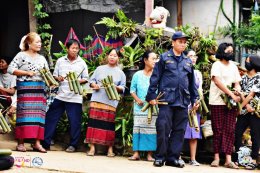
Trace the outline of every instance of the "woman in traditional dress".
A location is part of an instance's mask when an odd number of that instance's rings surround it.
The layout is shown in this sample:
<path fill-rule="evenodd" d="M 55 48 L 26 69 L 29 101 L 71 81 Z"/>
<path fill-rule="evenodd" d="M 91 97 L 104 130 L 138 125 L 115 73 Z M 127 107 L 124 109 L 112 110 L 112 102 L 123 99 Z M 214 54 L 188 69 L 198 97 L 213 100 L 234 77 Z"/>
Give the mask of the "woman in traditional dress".
<path fill-rule="evenodd" d="M 155 115 L 152 116 L 151 124 L 148 123 L 147 118 L 148 111 L 142 112 L 141 109 L 146 103 L 145 99 L 150 82 L 150 77 L 153 71 L 155 64 L 158 59 L 156 54 L 150 51 L 146 51 L 142 57 L 141 62 L 140 71 L 136 72 L 133 76 L 131 83 L 130 92 L 134 99 L 134 115 L 133 138 L 133 147 L 134 155 L 128 158 L 130 160 L 140 160 L 140 151 L 148 151 L 147 156 L 147 161 L 155 161 L 152 155 L 156 148 L 156 129 L 155 124 L 157 116 Z"/>
<path fill-rule="evenodd" d="M 190 126 L 188 123 L 187 125 L 184 138 L 187 139 L 189 139 L 190 153 L 190 160 L 189 164 L 194 166 L 198 166 L 200 165 L 196 160 L 197 140 L 202 138 L 201 134 L 201 130 L 197 131 L 196 130 L 194 127 L 190 127 Z M 198 90 L 202 93 L 202 75 L 200 71 L 198 70 L 194 70 L 195 82 L 195 84 Z M 195 65 L 197 60 L 197 58 L 196 54 L 193 50 L 189 50 L 187 53 L 187 57 L 191 58 L 193 65 Z M 200 126 L 200 117 L 199 113 L 197 113 L 198 123 Z M 191 109 L 191 107 L 188 108 Z"/>
<path fill-rule="evenodd" d="M 46 60 L 42 55 L 38 54 L 40 50 L 42 45 L 40 36 L 36 32 L 31 32 L 24 36 L 21 42 L 20 47 L 22 51 L 17 54 L 14 58 L 10 64 L 8 68 L 8 72 L 17 76 L 17 117 L 16 122 L 15 137 L 18 141 L 17 150 L 23 152 L 27 151 L 24 145 L 24 139 L 35 139 L 35 144 L 32 146 L 34 150 L 45 153 L 46 151 L 39 142 L 44 139 L 44 130 L 45 118 L 46 102 L 45 91 L 44 93 L 45 84 L 43 79 L 40 74 L 39 70 L 44 67 L 48 69 L 48 64 Z"/>
<path fill-rule="evenodd" d="M 119 100 L 109 100 L 109 99 L 104 88 L 100 88 L 102 85 L 101 81 L 109 75 L 111 75 L 117 91 L 120 93 L 124 92 L 126 81 L 126 77 L 122 70 L 118 67 L 118 63 L 120 54 L 116 49 L 112 49 L 108 52 L 107 59 L 107 64 L 97 67 L 90 79 L 90 87 L 94 89 L 91 99 L 90 106 L 89 119 L 88 126 L 86 134 L 86 142 L 90 144 L 90 149 L 87 153 L 87 155 L 92 156 L 95 154 L 95 144 L 99 144 L 103 145 L 108 146 L 107 156 L 110 157 L 116 156 L 114 155 L 113 148 L 115 137 L 115 120 L 116 110 Z"/>

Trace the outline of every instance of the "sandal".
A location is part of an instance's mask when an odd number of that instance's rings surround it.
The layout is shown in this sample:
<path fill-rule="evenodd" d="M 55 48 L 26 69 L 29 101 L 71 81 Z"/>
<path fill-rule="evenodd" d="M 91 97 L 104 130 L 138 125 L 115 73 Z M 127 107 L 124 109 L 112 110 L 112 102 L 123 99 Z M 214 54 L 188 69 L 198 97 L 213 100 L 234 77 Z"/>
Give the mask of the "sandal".
<path fill-rule="evenodd" d="M 235 169 L 239 169 L 239 167 L 233 162 L 228 163 L 226 164 L 225 162 L 224 166 L 227 168 Z"/>
<path fill-rule="evenodd" d="M 96 154 L 94 152 L 90 152 L 90 151 L 85 154 L 88 156 L 94 156 Z"/>
<path fill-rule="evenodd" d="M 257 164 L 255 163 L 250 163 L 246 165 L 245 168 L 247 170 L 255 170 L 257 168 Z"/>
<path fill-rule="evenodd" d="M 212 164 L 211 162 L 211 167 L 219 167 L 219 164 L 220 160 L 213 160 Z"/>
<path fill-rule="evenodd" d="M 115 157 L 115 153 L 107 153 L 107 157 Z"/>
<path fill-rule="evenodd" d="M 147 157 L 147 161 L 150 162 L 154 162 L 156 160 L 154 158 L 150 158 L 148 159 Z"/>
<path fill-rule="evenodd" d="M 26 148 L 25 148 L 24 144 L 19 144 L 18 146 L 17 144 L 16 150 L 22 152 L 26 152 Z"/>
<path fill-rule="evenodd" d="M 35 145 L 32 145 L 33 151 L 37 151 L 43 153 L 47 153 L 47 151 L 41 146 L 43 145 L 39 145 L 37 148 Z"/>
<path fill-rule="evenodd" d="M 141 160 L 140 159 L 140 157 L 136 157 L 132 156 L 128 158 L 128 160 L 135 161 Z"/>

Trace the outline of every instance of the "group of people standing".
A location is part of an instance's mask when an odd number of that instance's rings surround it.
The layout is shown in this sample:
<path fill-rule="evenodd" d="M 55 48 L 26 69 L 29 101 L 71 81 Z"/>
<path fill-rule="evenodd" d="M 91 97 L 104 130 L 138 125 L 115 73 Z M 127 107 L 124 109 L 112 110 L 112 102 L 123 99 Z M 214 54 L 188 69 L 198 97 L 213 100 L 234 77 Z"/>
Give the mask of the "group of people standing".
<path fill-rule="evenodd" d="M 17 92 L 17 115 L 15 136 L 18 141 L 17 150 L 25 153 L 24 139 L 36 139 L 31 148 L 40 152 L 46 153 L 50 148 L 57 124 L 62 115 L 66 112 L 70 125 L 70 133 L 71 139 L 66 151 L 75 152 L 80 138 L 82 106 L 83 97 L 70 90 L 69 82 L 66 76 L 70 72 L 75 72 L 80 84 L 84 84 L 88 82 L 93 91 L 90 102 L 88 126 L 86 134 L 86 140 L 90 148 L 86 155 L 95 156 L 95 143 L 108 146 L 107 157 L 114 157 L 113 147 L 115 139 L 115 121 L 116 111 L 119 101 L 109 99 L 101 81 L 108 76 L 112 76 L 115 87 L 119 94 L 124 93 L 126 82 L 126 76 L 118 66 L 120 53 L 117 49 L 111 49 L 107 54 L 105 65 L 98 66 L 89 80 L 87 64 L 79 57 L 80 44 L 77 40 L 71 39 L 66 44 L 67 54 L 57 60 L 53 74 L 54 78 L 59 82 L 58 93 L 46 113 L 46 86 L 39 70 L 43 68 L 49 70 L 47 62 L 43 56 L 38 53 L 41 48 L 41 38 L 37 33 L 31 32 L 22 39 L 20 47 L 21 51 L 14 58 L 4 72 L 16 76 L 16 86 L 12 80 L 7 90 L 0 87 L 0 91 L 4 91 L 10 94 Z M 189 164 L 197 166 L 201 165 L 196 160 L 197 139 L 202 139 L 201 133 L 188 125 L 188 113 L 190 109 L 197 110 L 199 106 L 199 97 L 198 90 L 202 91 L 202 74 L 193 67 L 197 59 L 196 53 L 191 49 L 186 52 L 188 36 L 178 31 L 172 35 L 172 49 L 162 54 L 158 58 L 154 51 L 146 51 L 140 61 L 140 70 L 133 75 L 130 92 L 134 100 L 133 148 L 134 154 L 128 160 L 140 160 L 140 152 L 147 151 L 147 161 L 152 161 L 155 167 L 160 167 L 164 165 L 183 168 L 186 164 L 181 158 L 182 147 L 185 139 L 189 140 L 191 160 Z M 220 164 L 220 153 L 226 154 L 225 167 L 238 169 L 238 167 L 231 159 L 234 143 L 237 151 L 241 145 L 241 137 L 246 128 L 250 125 L 253 145 L 252 150 L 253 163 L 250 167 L 255 168 L 259 150 L 260 141 L 260 119 L 255 116 L 250 97 L 259 100 L 260 88 L 260 57 L 255 55 L 249 56 L 246 60 L 247 75 L 240 77 L 238 69 L 235 64 L 231 62 L 234 54 L 232 44 L 222 43 L 218 48 L 216 55 L 219 61 L 214 62 L 211 71 L 211 82 L 209 99 L 214 142 L 214 160 L 210 165 L 216 167 Z M 235 107 L 228 109 L 221 97 L 223 93 L 228 95 L 236 102 L 243 101 L 242 105 L 248 112 L 244 115 L 239 115 Z M 158 105 L 159 111 L 158 116 L 153 115 L 149 124 L 147 120 L 147 111 L 143 112 L 142 107 L 148 103 L 152 105 Z M 167 104 L 157 104 L 161 100 Z M 197 114 L 199 124 L 201 115 Z M 228 86 L 233 86 L 234 92 Z M 159 100 L 157 99 L 159 94 L 162 94 Z"/>

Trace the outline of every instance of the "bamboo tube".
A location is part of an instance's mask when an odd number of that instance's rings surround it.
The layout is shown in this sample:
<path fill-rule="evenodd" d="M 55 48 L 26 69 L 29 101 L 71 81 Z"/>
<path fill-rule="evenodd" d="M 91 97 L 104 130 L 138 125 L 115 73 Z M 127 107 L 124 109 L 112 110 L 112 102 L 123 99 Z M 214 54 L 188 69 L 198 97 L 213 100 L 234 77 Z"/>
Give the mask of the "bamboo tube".
<path fill-rule="evenodd" d="M 7 131 L 8 133 L 12 131 L 11 130 L 7 122 L 6 121 L 6 120 L 2 113 L 0 111 L 0 118 L 2 118 L 4 124 L 7 129 Z"/>
<path fill-rule="evenodd" d="M 105 79 L 101 80 L 102 84 L 104 87 L 106 93 L 110 101 L 112 99 L 107 87 L 106 84 L 105 80 L 103 80 Z"/>
<path fill-rule="evenodd" d="M 78 91 L 78 92 L 81 96 L 83 94 L 83 90 L 80 84 L 78 78 L 77 80 L 77 76 L 75 72 L 72 72 L 72 74 L 74 78 Z"/>
<path fill-rule="evenodd" d="M 116 98 L 116 100 L 120 100 L 120 97 L 117 90 L 113 81 L 113 79 L 112 75 L 110 75 L 108 76 L 109 82 L 111 85 L 113 91 Z"/>
<path fill-rule="evenodd" d="M 73 91 L 73 88 L 71 79 L 69 74 L 67 74 L 66 78 L 67 78 L 70 90 L 71 91 Z"/>
<path fill-rule="evenodd" d="M 195 111 L 192 111 L 191 115 L 194 128 L 195 128 L 195 131 L 199 132 L 199 126 L 197 116 Z"/>
<path fill-rule="evenodd" d="M 116 97 L 114 93 L 108 78 L 106 78 L 104 79 L 107 85 L 108 90 L 110 95 L 111 95 L 112 100 L 116 100 Z"/>
<path fill-rule="evenodd" d="M 48 79 L 49 79 L 52 84 L 58 86 L 59 85 L 57 81 L 56 81 L 52 75 L 49 70 L 45 69 L 45 74 L 47 78 Z"/>
<path fill-rule="evenodd" d="M 188 117 L 189 125 L 192 129 L 193 125 L 192 118 L 191 116 L 193 115 L 191 115 L 192 113 L 191 109 L 188 114 Z"/>
<path fill-rule="evenodd" d="M 198 91 L 199 95 L 201 104 L 203 109 L 204 109 L 205 113 L 209 113 L 209 111 L 206 104 L 204 98 L 203 100 L 203 95 L 201 91 L 199 89 Z"/>
<path fill-rule="evenodd" d="M 5 133 L 8 131 L 6 127 L 5 126 L 4 122 L 3 121 L 1 117 L 0 119 L 0 124 L 3 131 Z"/>
<path fill-rule="evenodd" d="M 152 108 L 151 105 L 148 109 L 147 120 L 148 124 L 151 124 L 152 114 Z"/>
<path fill-rule="evenodd" d="M 73 73 L 71 72 L 69 72 L 70 77 L 72 82 L 73 89 L 75 94 L 78 94 L 78 89 L 76 85 L 76 84 Z"/>
<path fill-rule="evenodd" d="M 157 108 L 156 110 L 156 105 L 152 105 L 152 112 L 154 115 L 158 115 Z"/>
<path fill-rule="evenodd" d="M 48 80 L 43 69 L 42 69 L 40 70 L 39 70 L 47 86 L 50 87 L 50 85 Z"/>
<path fill-rule="evenodd" d="M 145 112 L 150 106 L 151 105 L 147 102 L 141 110 L 143 112 Z"/>

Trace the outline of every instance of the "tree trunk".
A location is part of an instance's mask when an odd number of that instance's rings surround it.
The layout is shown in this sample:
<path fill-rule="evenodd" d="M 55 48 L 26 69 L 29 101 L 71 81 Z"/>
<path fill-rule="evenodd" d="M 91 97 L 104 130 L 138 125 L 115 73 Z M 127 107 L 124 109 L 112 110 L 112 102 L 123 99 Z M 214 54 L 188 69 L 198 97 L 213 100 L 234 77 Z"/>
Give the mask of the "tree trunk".
<path fill-rule="evenodd" d="M 36 29 L 37 24 L 37 20 L 36 19 L 33 15 L 34 11 L 34 5 L 33 0 L 28 0 L 28 4 L 29 18 L 29 25 L 30 29 L 29 27 L 30 32 L 37 32 L 37 27 Z"/>

